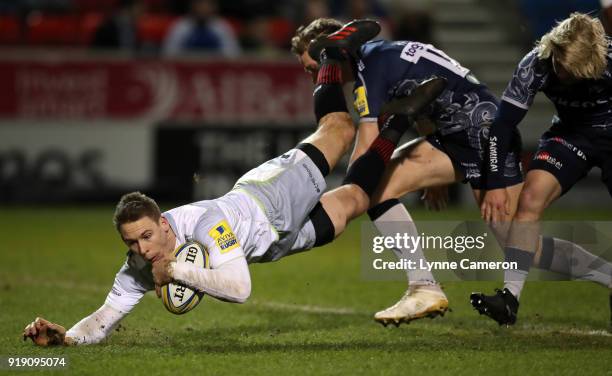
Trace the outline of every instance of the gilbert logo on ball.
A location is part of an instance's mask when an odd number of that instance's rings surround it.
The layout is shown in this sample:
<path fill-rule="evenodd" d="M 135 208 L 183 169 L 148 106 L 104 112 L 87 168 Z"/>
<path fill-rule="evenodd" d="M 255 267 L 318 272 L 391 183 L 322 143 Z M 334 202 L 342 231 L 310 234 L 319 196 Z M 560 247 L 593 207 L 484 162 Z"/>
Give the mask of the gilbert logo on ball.
<path fill-rule="evenodd" d="M 179 283 L 170 283 L 161 287 L 162 300 L 165 308 L 170 312 L 174 314 L 183 314 L 190 311 L 198 305 L 204 294 Z M 189 263 L 201 268 L 209 268 L 209 258 L 206 250 L 201 244 L 191 241 L 183 244 L 174 251 L 174 255 L 177 263 Z"/>

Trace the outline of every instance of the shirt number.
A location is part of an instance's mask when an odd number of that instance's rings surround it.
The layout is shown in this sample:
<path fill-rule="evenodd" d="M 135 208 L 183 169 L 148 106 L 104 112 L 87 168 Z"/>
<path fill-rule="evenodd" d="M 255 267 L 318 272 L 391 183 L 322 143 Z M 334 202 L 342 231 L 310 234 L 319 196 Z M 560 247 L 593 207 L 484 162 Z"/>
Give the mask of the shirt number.
<path fill-rule="evenodd" d="M 419 43 L 408 43 L 402 51 L 400 57 L 402 59 L 417 64 L 420 58 L 424 58 L 447 69 L 461 77 L 465 77 L 469 72 L 469 70 L 461 66 L 458 62 L 447 55 L 443 52 L 430 45 L 426 45 Z"/>

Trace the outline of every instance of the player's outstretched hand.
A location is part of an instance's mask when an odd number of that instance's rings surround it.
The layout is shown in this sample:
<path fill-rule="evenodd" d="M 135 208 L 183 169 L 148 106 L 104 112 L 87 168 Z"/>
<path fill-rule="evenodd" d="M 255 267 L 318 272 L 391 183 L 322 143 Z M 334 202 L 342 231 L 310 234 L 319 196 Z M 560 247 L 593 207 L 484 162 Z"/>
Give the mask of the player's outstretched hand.
<path fill-rule="evenodd" d="M 170 274 L 169 265 L 172 262 L 176 260 L 173 254 L 169 254 L 161 259 L 156 261 L 152 264 L 152 272 L 154 280 L 156 286 L 162 286 L 172 282 L 173 278 Z"/>
<path fill-rule="evenodd" d="M 508 192 L 504 187 L 499 189 L 494 189 L 486 191 L 485 192 L 481 202 L 481 215 L 484 220 L 489 223 L 496 224 L 509 219 L 510 211 L 510 201 Z"/>
<path fill-rule="evenodd" d="M 429 210 L 439 211 L 445 209 L 447 206 L 449 198 L 448 190 L 448 186 L 440 186 L 436 187 L 430 187 L 425 189 L 421 197 L 421 200 L 424 201 L 426 208 Z"/>
<path fill-rule="evenodd" d="M 55 345 L 62 345 L 66 343 L 65 340 L 66 329 L 60 325 L 52 323 L 42 318 L 38 317 L 31 323 L 25 327 L 23 334 L 23 339 L 31 338 L 36 345 L 45 347 Z"/>

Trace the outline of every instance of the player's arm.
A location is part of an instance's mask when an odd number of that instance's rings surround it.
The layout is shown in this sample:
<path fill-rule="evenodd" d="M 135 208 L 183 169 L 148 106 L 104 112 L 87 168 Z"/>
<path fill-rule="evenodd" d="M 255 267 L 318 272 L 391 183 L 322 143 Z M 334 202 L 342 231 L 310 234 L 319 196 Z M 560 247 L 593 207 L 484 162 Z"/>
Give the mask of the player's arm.
<path fill-rule="evenodd" d="M 250 295 L 251 289 L 251 283 L 250 274 L 246 260 L 244 255 L 225 262 L 213 269 L 206 269 L 197 267 L 191 264 L 185 263 L 170 262 L 168 265 L 168 274 L 172 279 L 185 284 L 190 287 L 226 302 L 243 303 L 247 300 Z"/>
<path fill-rule="evenodd" d="M 378 118 L 383 104 L 386 100 L 388 87 L 390 80 L 389 74 L 381 75 L 381 72 L 389 72 L 388 64 L 391 59 L 398 58 L 387 52 L 383 52 L 377 49 L 369 52 L 360 65 L 364 68 L 358 70 L 353 92 L 354 100 L 354 107 L 359 116 L 359 124 L 354 149 L 350 157 L 349 165 L 351 164 L 368 150 L 374 140 L 379 134 Z"/>
<path fill-rule="evenodd" d="M 62 345 L 73 345 L 93 343 L 97 343 L 104 339 L 123 317 L 120 313 L 109 306 L 104 305 L 91 315 L 83 319 L 68 331 L 63 326 L 51 322 L 43 318 L 38 317 L 24 329 L 23 336 L 24 340 L 30 337 L 36 345 L 44 347 Z"/>
<path fill-rule="evenodd" d="M 153 265 L 153 274 L 156 285 L 163 285 L 174 280 L 206 294 L 227 302 L 244 303 L 250 295 L 251 289 L 251 280 L 247 262 L 242 248 L 235 234 L 225 218 L 211 210 L 199 220 L 194 232 L 194 238 L 207 248 L 211 269 L 197 267 L 186 263 L 178 263 L 171 259 L 166 258 L 157 262 Z"/>
<path fill-rule="evenodd" d="M 98 343 L 110 335 L 120 322 L 138 303 L 147 291 L 152 290 L 152 281 L 147 279 L 142 269 L 144 265 L 144 260 L 132 260 L 140 257 L 131 255 L 129 261 L 125 263 L 116 276 L 111 290 L 108 295 L 104 304 L 97 310 L 90 315 L 84 318 L 67 331 L 63 326 L 48 321 L 43 318 L 38 318 L 24 329 L 24 339 L 31 338 L 35 344 L 41 346 L 64 345 L 81 345 Z"/>
<path fill-rule="evenodd" d="M 487 170 L 485 176 L 485 187 L 486 191 L 483 196 L 481 204 L 481 216 L 487 221 L 497 222 L 504 219 L 509 213 L 509 201 L 504 174 L 505 162 L 512 145 L 516 140 L 517 127 L 527 113 L 538 91 L 544 84 L 547 78 L 543 63 L 537 59 L 537 50 L 533 50 L 524 57 L 516 69 L 512 78 L 503 94 L 502 99 L 489 133 L 488 156 Z"/>

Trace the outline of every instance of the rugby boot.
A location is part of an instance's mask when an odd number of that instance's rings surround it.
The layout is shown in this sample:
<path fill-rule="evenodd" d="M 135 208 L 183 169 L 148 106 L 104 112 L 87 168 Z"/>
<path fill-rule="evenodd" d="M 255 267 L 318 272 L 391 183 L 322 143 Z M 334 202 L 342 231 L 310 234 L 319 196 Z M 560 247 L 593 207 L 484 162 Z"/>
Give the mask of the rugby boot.
<path fill-rule="evenodd" d="M 312 40 L 308 49 L 308 54 L 315 60 L 321 62 L 321 52 L 326 48 L 342 50 L 349 55 L 356 57 L 359 49 L 363 44 L 376 36 L 380 32 L 381 28 L 379 23 L 372 20 L 365 19 L 363 20 L 354 20 L 346 24 L 339 30 L 329 35 Z"/>
<path fill-rule="evenodd" d="M 472 293 L 470 296 L 470 303 L 481 315 L 483 314 L 489 317 L 495 321 L 500 325 L 512 325 L 516 322 L 517 318 L 519 303 L 515 296 L 505 287 L 503 290 L 495 289 L 495 295 L 485 295 L 482 293 Z"/>
<path fill-rule="evenodd" d="M 394 305 L 384 310 L 377 312 L 373 319 L 386 327 L 389 323 L 398 326 L 402 323 L 408 323 L 414 320 L 426 317 L 433 318 L 437 316 L 443 316 L 448 310 L 448 301 L 445 294 L 440 290 L 436 290 L 423 286 L 410 287 L 401 299 Z"/>

